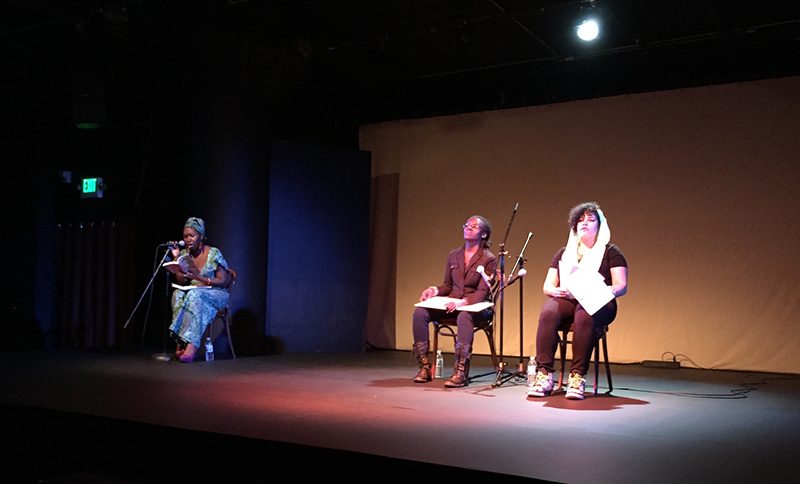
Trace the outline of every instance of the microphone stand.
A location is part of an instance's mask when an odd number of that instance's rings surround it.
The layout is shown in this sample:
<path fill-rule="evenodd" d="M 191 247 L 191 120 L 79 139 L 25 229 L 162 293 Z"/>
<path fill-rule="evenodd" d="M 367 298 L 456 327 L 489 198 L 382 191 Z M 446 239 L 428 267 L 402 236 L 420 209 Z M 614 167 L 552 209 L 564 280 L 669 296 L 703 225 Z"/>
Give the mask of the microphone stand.
<path fill-rule="evenodd" d="M 127 328 L 132 318 L 145 296 L 150 290 L 156 276 L 163 263 L 165 262 L 170 253 L 170 248 L 167 247 L 164 254 L 159 262 L 156 264 L 155 269 L 147 285 L 140 296 L 140 297 L 123 326 L 123 330 Z M 169 361 L 170 357 L 166 352 L 166 345 L 165 336 L 162 336 L 162 353 L 160 354 L 153 355 L 153 358 L 160 361 Z M 147 322 L 147 318 L 146 316 L 142 336 L 142 345 Z M 169 280 L 169 276 L 167 273 L 167 283 Z M 170 289 L 167 285 L 167 291 Z M 151 294 L 151 300 L 152 298 L 152 292 Z M 149 314 L 149 308 L 148 310 L 148 316 Z"/>
<path fill-rule="evenodd" d="M 523 343 L 524 318 L 523 315 L 523 279 L 526 272 L 524 268 L 524 264 L 526 260 L 523 255 L 533 234 L 529 232 L 525 243 L 518 256 L 514 267 L 509 275 L 514 275 L 514 270 L 519 266 L 519 270 L 516 276 L 510 278 L 508 283 L 503 289 L 510 286 L 519 279 L 520 306 L 519 311 L 519 360 L 518 367 L 516 372 L 506 372 L 506 376 L 501 378 L 499 372 L 492 386 L 497 387 L 512 379 L 520 380 L 521 379 L 527 381 L 527 369 L 524 362 Z"/>
<path fill-rule="evenodd" d="M 498 366 L 496 370 L 495 380 L 492 386 L 497 386 L 498 382 L 506 372 L 506 365 L 504 361 L 504 338 L 503 330 L 504 308 L 504 290 L 506 286 L 505 275 L 505 257 L 507 253 L 505 246 L 514 219 L 518 209 L 518 202 L 516 202 L 509 221 L 503 240 L 500 245 L 499 255 L 499 283 L 492 298 L 499 307 L 498 313 L 499 315 L 498 322 L 499 344 Z"/>

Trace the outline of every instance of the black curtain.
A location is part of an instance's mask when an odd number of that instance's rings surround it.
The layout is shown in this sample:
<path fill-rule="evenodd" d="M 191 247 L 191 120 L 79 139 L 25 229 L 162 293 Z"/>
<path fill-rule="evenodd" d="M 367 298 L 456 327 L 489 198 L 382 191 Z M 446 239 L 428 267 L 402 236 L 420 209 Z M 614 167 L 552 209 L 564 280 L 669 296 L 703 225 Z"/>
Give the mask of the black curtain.
<path fill-rule="evenodd" d="M 82 349 L 95 348 L 108 348 L 130 343 L 130 333 L 121 331 L 131 305 L 131 288 L 133 232 L 131 221 L 101 221 L 99 222 L 69 223 L 58 225 L 56 233 L 56 317 L 55 326 L 56 346 L 62 348 Z"/>

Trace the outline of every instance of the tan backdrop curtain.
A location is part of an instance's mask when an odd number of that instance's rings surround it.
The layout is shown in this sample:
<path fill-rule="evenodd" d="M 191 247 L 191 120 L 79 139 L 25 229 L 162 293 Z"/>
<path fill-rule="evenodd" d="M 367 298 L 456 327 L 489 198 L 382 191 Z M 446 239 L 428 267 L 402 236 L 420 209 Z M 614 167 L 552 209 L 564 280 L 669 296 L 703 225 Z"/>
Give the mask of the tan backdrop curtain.
<path fill-rule="evenodd" d="M 520 315 L 516 289 L 505 296 L 505 351 L 517 354 L 521 337 L 526 355 L 534 353 L 536 325 L 543 298 L 542 281 L 554 252 L 566 243 L 567 232 L 567 210 L 581 201 L 598 200 L 608 217 L 613 241 L 621 247 L 630 265 L 629 293 L 620 300 L 620 312 L 609 333 L 610 358 L 617 363 L 676 357 L 687 366 L 800 373 L 798 315 L 800 311 L 800 252 L 794 249 L 800 236 L 800 226 L 791 220 L 800 199 L 800 76 L 769 80 L 612 97 L 508 110 L 361 126 L 361 148 L 372 153 L 374 178 L 396 173 L 399 179 L 396 246 L 396 348 L 409 349 L 412 343 L 410 323 L 412 308 L 423 288 L 442 281 L 442 265 L 449 250 L 463 244 L 460 226 L 474 212 L 486 216 L 494 223 L 494 251 L 503 235 L 515 202 L 520 206 L 507 246 L 511 259 L 518 253 L 529 230 L 535 234 L 527 251 L 524 315 Z M 476 352 L 488 352 L 483 342 L 476 340 Z M 524 335 L 518 331 L 520 317 L 524 318 Z M 393 217 L 388 210 L 378 216 Z"/>

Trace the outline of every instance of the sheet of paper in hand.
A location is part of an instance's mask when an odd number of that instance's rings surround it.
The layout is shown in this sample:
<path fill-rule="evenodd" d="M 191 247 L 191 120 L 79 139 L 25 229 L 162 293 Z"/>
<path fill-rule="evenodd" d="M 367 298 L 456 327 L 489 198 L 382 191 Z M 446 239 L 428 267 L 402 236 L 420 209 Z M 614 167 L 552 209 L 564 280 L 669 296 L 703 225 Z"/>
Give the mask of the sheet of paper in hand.
<path fill-rule="evenodd" d="M 183 291 L 198 289 L 210 289 L 211 287 L 212 286 L 202 285 L 179 285 L 174 283 L 170 286 L 176 289 L 185 290 Z"/>
<path fill-rule="evenodd" d="M 578 269 L 578 266 L 569 263 L 562 260 L 559 260 L 558 264 L 559 268 L 558 267 L 559 283 L 559 287 L 566 287 L 570 275 Z"/>
<path fill-rule="evenodd" d="M 567 279 L 566 284 L 560 284 L 564 287 L 573 295 L 587 312 L 592 315 L 614 298 L 614 295 L 610 287 L 606 285 L 603 277 L 598 272 L 583 270 L 580 269 L 571 273 Z"/>
<path fill-rule="evenodd" d="M 423 307 L 433 309 L 446 310 L 446 305 L 450 302 L 457 302 L 459 299 L 440 296 L 436 296 L 414 304 L 415 307 Z M 493 306 L 493 303 L 489 301 L 485 301 L 469 305 L 462 306 L 456 308 L 457 311 L 478 312 Z"/>

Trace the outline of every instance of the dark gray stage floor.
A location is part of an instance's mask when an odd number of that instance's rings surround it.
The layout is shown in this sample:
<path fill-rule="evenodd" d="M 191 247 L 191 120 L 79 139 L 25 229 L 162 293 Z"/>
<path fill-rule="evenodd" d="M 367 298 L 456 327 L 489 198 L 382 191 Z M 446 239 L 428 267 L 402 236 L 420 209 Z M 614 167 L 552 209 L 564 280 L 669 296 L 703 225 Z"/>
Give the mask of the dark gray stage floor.
<path fill-rule="evenodd" d="M 420 385 L 410 382 L 416 367 L 409 352 L 371 351 L 360 354 L 302 354 L 253 357 L 188 364 L 155 361 L 146 354 L 109 354 L 77 352 L 0 352 L 0 386 L 4 433 L 17 440 L 16 451 L 3 456 L 23 481 L 37 482 L 172 482 L 184 475 L 192 481 L 210 471 L 240 481 L 265 482 L 287 471 L 298 476 L 347 477 L 357 481 L 391 478 L 427 480 L 439 473 L 496 479 L 523 477 L 558 482 L 800 482 L 791 465 L 800 444 L 800 377 L 789 375 L 684 369 L 655 369 L 632 365 L 613 365 L 614 393 L 571 402 L 558 395 L 542 399 L 527 399 L 524 384 L 513 380 L 494 388 L 490 375 L 463 389 L 444 389 L 440 381 Z M 472 372 L 489 371 L 487 358 L 477 357 Z M 233 451 L 232 457 L 221 458 L 224 450 Z"/>

